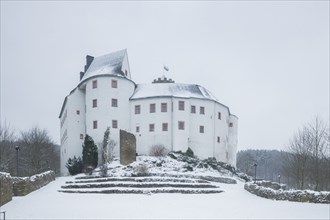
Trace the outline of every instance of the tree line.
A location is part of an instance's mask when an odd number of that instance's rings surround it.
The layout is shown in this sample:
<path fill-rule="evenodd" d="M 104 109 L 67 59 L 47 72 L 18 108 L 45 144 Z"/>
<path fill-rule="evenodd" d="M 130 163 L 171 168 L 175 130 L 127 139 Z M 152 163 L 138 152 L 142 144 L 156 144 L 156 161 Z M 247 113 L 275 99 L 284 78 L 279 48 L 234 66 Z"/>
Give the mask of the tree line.
<path fill-rule="evenodd" d="M 60 147 L 53 142 L 46 129 L 41 129 L 37 125 L 26 131 L 20 131 L 17 135 L 14 131 L 8 124 L 5 123 L 0 125 L 0 172 L 5 172 L 9 173 L 13 176 L 30 176 L 49 170 L 53 170 L 58 176 L 60 173 Z"/>
<path fill-rule="evenodd" d="M 285 151 L 271 150 L 249 150 L 239 151 L 237 155 L 237 168 L 243 172 L 253 177 L 255 174 L 255 163 L 257 166 L 257 178 L 279 182 L 287 184 L 289 187 L 297 189 L 310 189 L 318 191 L 327 190 L 325 191 L 330 191 L 330 165 L 329 126 L 317 117 L 315 117 L 311 122 L 305 125 L 295 133 L 289 142 Z"/>

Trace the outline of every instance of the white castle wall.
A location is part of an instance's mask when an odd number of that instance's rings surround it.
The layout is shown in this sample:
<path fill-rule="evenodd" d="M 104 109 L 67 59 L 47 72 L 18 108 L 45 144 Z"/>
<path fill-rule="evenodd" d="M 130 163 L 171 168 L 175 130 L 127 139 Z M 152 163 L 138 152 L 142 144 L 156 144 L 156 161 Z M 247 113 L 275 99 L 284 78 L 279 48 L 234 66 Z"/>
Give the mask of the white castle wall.
<path fill-rule="evenodd" d="M 129 111 L 129 99 L 133 93 L 135 86 L 133 82 L 123 77 L 112 75 L 114 76 L 107 76 L 97 77 L 87 80 L 84 85 L 86 90 L 86 133 L 90 135 L 94 140 L 96 144 L 101 143 L 103 139 L 104 133 L 109 126 L 110 128 L 110 138 L 114 140 L 117 144 L 114 150 L 115 155 L 119 155 L 119 129 L 129 130 L 130 126 L 129 119 L 130 112 Z M 118 99 L 118 107 L 112 107 L 112 99 Z M 117 88 L 112 88 L 111 80 L 117 80 Z M 117 120 L 118 124 L 118 128 L 113 128 L 112 124 L 112 120 Z M 97 88 L 92 89 L 93 80 L 97 80 Z M 97 99 L 97 107 L 93 108 L 93 99 Z M 97 121 L 97 129 L 93 129 L 93 121 Z"/>
<path fill-rule="evenodd" d="M 229 118 L 229 123 L 231 123 L 234 125 L 231 127 L 229 127 L 228 138 L 229 136 L 228 145 L 228 163 L 236 167 L 236 158 L 238 139 L 238 119 L 236 116 L 232 115 Z"/>
<path fill-rule="evenodd" d="M 131 126 L 131 133 L 135 134 L 138 148 L 137 149 L 137 154 L 149 154 L 150 148 L 154 145 L 161 144 L 165 146 L 169 150 L 171 150 L 172 143 L 171 142 L 172 125 L 171 124 L 171 98 L 149 98 L 147 99 L 130 100 L 130 104 Z M 150 106 L 153 102 L 156 106 L 156 113 L 150 113 Z M 167 112 L 161 112 L 161 103 L 167 103 Z M 140 114 L 135 114 L 135 105 L 140 105 L 141 110 Z M 168 123 L 168 131 L 162 131 L 162 123 Z M 149 129 L 149 124 L 155 124 L 155 131 L 150 133 Z M 140 131 L 136 133 L 136 127 L 139 126 Z"/>
<path fill-rule="evenodd" d="M 189 146 L 199 158 L 214 157 L 219 160 L 236 166 L 237 136 L 238 118 L 230 113 L 228 108 L 217 101 L 205 88 L 196 85 L 178 84 L 166 84 L 142 85 L 137 87 L 131 79 L 131 74 L 126 51 L 120 51 L 115 53 L 95 59 L 95 64 L 92 70 L 87 70 L 77 88 L 68 95 L 60 115 L 61 125 L 61 171 L 62 175 L 68 174 L 65 164 L 68 159 L 82 154 L 82 145 L 86 134 L 90 135 L 97 145 L 102 142 L 106 128 L 110 127 L 110 138 L 117 142 L 114 154 L 119 156 L 119 130 L 122 129 L 135 134 L 137 142 L 137 153 L 147 155 L 153 145 L 162 144 L 171 151 L 186 151 Z M 119 59 L 125 52 L 119 67 L 123 75 L 119 74 L 117 69 L 113 72 L 115 67 L 108 66 L 106 59 Z M 161 112 L 161 103 L 167 103 L 167 112 Z M 150 104 L 156 104 L 156 113 L 150 113 Z M 135 105 L 140 105 L 141 113 L 135 115 Z M 113 128 L 111 120 L 117 120 L 119 128 Z M 184 121 L 184 130 L 178 129 L 179 121 Z M 179 101 L 184 101 L 184 110 L 179 110 Z M 162 123 L 168 123 L 168 131 L 162 130 Z M 112 107 L 112 99 L 117 99 L 118 107 Z M 149 132 L 149 124 L 155 124 L 154 132 Z M 112 88 L 112 80 L 117 80 L 117 88 Z M 191 113 L 191 105 L 196 106 L 196 113 Z M 97 80 L 97 88 L 93 88 L 93 80 Z M 93 99 L 97 99 L 97 107 L 93 107 Z M 93 128 L 93 121 L 97 121 L 97 129 Z M 200 114 L 201 105 L 205 110 L 204 114 Z M 200 133 L 200 126 L 204 126 L 204 133 Z M 140 132 L 135 131 L 139 125 Z M 137 96 L 135 89 L 140 90 Z M 217 116 L 221 112 L 221 119 Z M 109 73 L 104 70 L 109 70 Z"/>
<path fill-rule="evenodd" d="M 76 88 L 67 98 L 66 104 L 60 121 L 64 120 L 61 130 L 61 173 L 63 174 L 67 173 L 67 169 L 65 165 L 69 158 L 73 158 L 73 156 L 80 156 L 82 152 L 82 146 L 83 140 L 86 130 L 85 123 L 86 125 L 85 118 L 85 94 L 83 90 Z"/>
<path fill-rule="evenodd" d="M 205 99 L 166 97 L 156 97 L 152 98 L 147 98 L 131 100 L 130 103 L 131 127 L 131 132 L 135 134 L 137 141 L 137 153 L 146 155 L 150 153 L 150 148 L 154 145 L 163 144 L 169 151 L 186 151 L 189 146 L 199 158 L 215 157 L 219 160 L 235 165 L 237 138 L 236 132 L 237 130 L 237 118 L 233 117 L 232 121 L 234 125 L 229 136 L 229 117 L 230 119 L 228 108 L 214 101 Z M 178 121 L 185 121 L 185 126 L 184 130 L 179 130 L 178 125 Z M 178 110 L 179 101 L 184 101 L 185 105 L 184 111 Z M 167 112 L 161 112 L 161 103 L 167 103 Z M 156 104 L 156 113 L 150 113 L 150 104 Z M 168 123 L 168 131 L 162 131 L 162 123 Z M 135 106 L 140 104 L 140 114 L 135 114 Z M 149 132 L 149 124 L 154 124 L 156 129 L 152 132 Z M 196 113 L 191 113 L 191 105 L 196 106 Z M 201 105 L 205 110 L 204 114 L 200 114 L 200 109 Z M 200 126 L 204 126 L 204 133 L 200 133 Z M 218 116 L 219 111 L 221 114 L 220 120 Z M 136 132 L 137 125 L 139 128 L 139 132 Z M 217 141 L 220 136 L 220 142 Z"/>

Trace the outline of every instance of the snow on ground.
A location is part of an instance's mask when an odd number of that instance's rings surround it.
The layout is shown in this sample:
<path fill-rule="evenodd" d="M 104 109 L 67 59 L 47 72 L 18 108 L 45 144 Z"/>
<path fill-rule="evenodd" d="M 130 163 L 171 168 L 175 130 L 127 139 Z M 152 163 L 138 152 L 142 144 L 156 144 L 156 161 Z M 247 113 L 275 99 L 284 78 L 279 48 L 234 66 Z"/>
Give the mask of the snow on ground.
<path fill-rule="evenodd" d="M 329 204 L 321 204 L 303 203 L 284 201 L 274 201 L 258 197 L 244 190 L 242 182 L 238 181 L 238 184 L 225 184 L 217 183 L 224 192 L 217 194 L 154 194 L 150 195 L 132 194 L 74 194 L 57 192 L 61 186 L 65 184 L 65 181 L 73 181 L 75 177 L 60 177 L 46 186 L 23 197 L 13 197 L 12 201 L 0 207 L 2 211 L 6 211 L 6 219 L 117 219 L 330 219 L 330 209 Z"/>

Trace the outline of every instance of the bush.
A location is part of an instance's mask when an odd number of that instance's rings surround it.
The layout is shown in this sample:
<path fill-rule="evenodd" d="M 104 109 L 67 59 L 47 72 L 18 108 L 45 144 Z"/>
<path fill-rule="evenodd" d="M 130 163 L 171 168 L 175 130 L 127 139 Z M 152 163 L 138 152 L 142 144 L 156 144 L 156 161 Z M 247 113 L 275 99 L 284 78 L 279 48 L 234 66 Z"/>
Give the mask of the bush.
<path fill-rule="evenodd" d="M 188 147 L 187 152 L 186 150 L 185 155 L 190 157 L 194 157 L 194 153 L 190 147 Z"/>
<path fill-rule="evenodd" d="M 150 156 L 162 157 L 167 155 L 168 151 L 166 147 L 163 145 L 153 145 L 150 150 Z"/>
<path fill-rule="evenodd" d="M 139 176 L 147 176 L 149 172 L 148 168 L 146 164 L 142 164 L 138 166 L 135 168 L 136 175 Z"/>
<path fill-rule="evenodd" d="M 82 173 L 83 167 L 83 165 L 81 157 L 76 158 L 76 156 L 74 156 L 73 159 L 69 158 L 66 164 L 66 168 L 67 168 L 70 174 L 71 175 L 75 175 L 81 173 Z"/>
<path fill-rule="evenodd" d="M 107 174 L 108 170 L 107 164 L 104 164 L 99 167 L 100 169 L 100 176 L 105 177 L 106 177 L 108 173 Z"/>
<path fill-rule="evenodd" d="M 87 175 L 92 175 L 93 171 L 95 168 L 94 166 L 90 165 L 86 166 L 85 165 L 85 169 L 84 167 L 83 172 Z"/>
<path fill-rule="evenodd" d="M 83 165 L 86 167 L 88 166 L 92 166 L 93 168 L 97 167 L 98 163 L 98 149 L 92 137 L 86 134 L 84 142 L 82 146 L 83 147 L 82 156 Z"/>

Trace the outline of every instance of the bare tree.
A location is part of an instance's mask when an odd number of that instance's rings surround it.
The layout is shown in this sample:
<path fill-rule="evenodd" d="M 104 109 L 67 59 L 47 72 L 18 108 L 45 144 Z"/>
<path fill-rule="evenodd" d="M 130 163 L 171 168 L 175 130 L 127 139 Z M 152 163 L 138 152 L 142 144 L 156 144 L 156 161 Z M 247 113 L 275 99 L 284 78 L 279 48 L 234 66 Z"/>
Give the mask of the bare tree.
<path fill-rule="evenodd" d="M 5 122 L 3 123 L 5 124 L 0 124 L 0 171 L 5 172 L 11 173 L 12 175 L 16 175 L 15 169 L 16 171 L 16 163 L 14 163 L 16 150 L 15 149 L 15 139 L 14 132 L 10 127 L 10 125 Z"/>
<path fill-rule="evenodd" d="M 319 117 L 315 117 L 312 122 L 308 124 L 308 131 L 311 138 L 310 157 L 311 167 L 309 175 L 310 175 L 311 182 L 313 185 L 314 190 L 319 190 L 323 187 L 325 179 L 323 174 L 321 170 L 324 165 L 328 165 L 329 168 L 329 164 L 323 164 L 330 157 L 329 152 L 329 128 Z M 328 171 L 327 173 L 329 173 L 329 169 Z"/>
<path fill-rule="evenodd" d="M 164 145 L 160 144 L 156 144 L 158 145 L 154 145 L 151 147 L 149 155 L 152 156 L 161 157 L 166 156 L 167 152 L 168 154 L 168 150 Z"/>
<path fill-rule="evenodd" d="M 53 142 L 50 138 L 47 131 L 45 129 L 41 129 L 36 126 L 27 131 L 21 132 L 21 135 L 18 141 L 21 151 L 21 155 L 20 159 L 22 166 L 22 173 L 27 176 L 32 175 L 51 169 L 56 169 L 56 161 L 59 159 L 56 154 L 55 150 L 55 146 Z"/>
<path fill-rule="evenodd" d="M 102 177 L 107 175 L 107 164 L 113 161 L 114 156 L 113 151 L 114 153 L 114 147 L 116 146 L 116 142 L 114 140 L 110 139 L 110 129 L 108 126 L 104 134 L 103 142 L 99 144 L 101 151 L 101 158 L 100 169 Z"/>
<path fill-rule="evenodd" d="M 312 122 L 305 126 L 295 134 L 288 147 L 289 154 L 285 161 L 284 166 L 287 175 L 291 177 L 296 184 L 296 187 L 300 189 L 309 188 L 316 190 L 328 189 L 329 185 L 329 174 L 330 170 L 329 165 L 329 128 L 324 122 L 317 117 L 315 117 Z"/>

